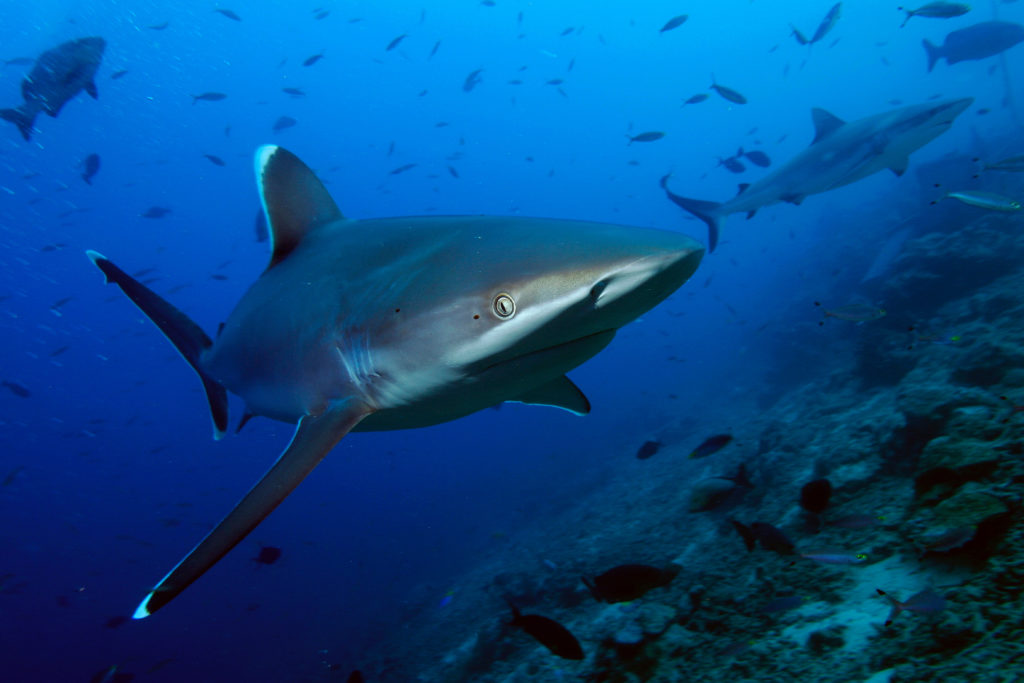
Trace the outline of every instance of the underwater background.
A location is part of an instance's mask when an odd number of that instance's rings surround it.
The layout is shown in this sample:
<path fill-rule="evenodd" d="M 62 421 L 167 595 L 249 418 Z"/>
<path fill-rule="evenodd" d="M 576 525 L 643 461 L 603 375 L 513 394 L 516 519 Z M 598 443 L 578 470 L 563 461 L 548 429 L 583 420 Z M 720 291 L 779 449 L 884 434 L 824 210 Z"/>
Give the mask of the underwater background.
<path fill-rule="evenodd" d="M 358 669 L 366 681 L 779 681 L 1010 681 L 1024 679 L 1024 528 L 1019 521 L 1024 447 L 1024 226 L 1018 213 L 944 198 L 948 192 L 989 192 L 1007 201 L 1024 196 L 1020 172 L 984 168 L 1024 152 L 1020 113 L 1024 47 L 930 69 L 922 44 L 986 21 L 1024 22 L 1024 7 L 1016 2 L 980 2 L 959 17 L 908 17 L 891 1 L 844 2 L 820 41 L 804 44 L 837 4 L 831 1 L 603 2 L 462 1 L 167 3 L 44 1 L 0 6 L 0 107 L 17 107 L 36 57 L 68 40 L 101 35 L 107 43 L 95 80 L 99 99 L 80 92 L 55 117 L 38 116 L 30 141 L 0 122 L 0 681 L 345 681 Z M 267 243 L 259 241 L 253 154 L 259 144 L 282 144 L 314 168 L 347 217 L 465 214 L 544 216 L 657 227 L 706 239 L 707 227 L 666 199 L 662 176 L 682 195 L 721 202 L 803 151 L 814 137 L 810 109 L 818 106 L 849 122 L 910 104 L 974 97 L 950 129 L 912 154 L 907 173 L 880 172 L 842 188 L 725 220 L 720 245 L 673 297 L 625 328 L 605 351 L 570 374 L 594 406 L 590 416 L 513 403 L 428 429 L 350 434 L 282 506 L 212 570 L 157 616 L 127 620 L 147 591 L 247 490 L 290 440 L 293 426 L 261 419 L 214 443 L 201 386 L 157 329 L 88 262 L 85 249 L 101 251 L 212 332 L 267 265 Z M 605 605 L 580 581 L 619 565 L 674 562 L 679 574 L 636 600 Z M 583 661 L 562 659 L 515 626 L 507 602 L 565 625 L 583 645 Z M 732 521 L 772 525 L 797 548 L 748 547 Z M 708 479 L 732 478 L 742 464 L 748 483 L 705 505 Z M 803 485 L 825 478 L 832 497 L 817 513 L 800 504 Z M 734 440 L 709 457 L 687 457 L 716 433 Z M 823 549 L 855 561 L 823 564 L 802 555 Z M 878 589 L 909 607 L 885 627 L 892 603 Z"/>

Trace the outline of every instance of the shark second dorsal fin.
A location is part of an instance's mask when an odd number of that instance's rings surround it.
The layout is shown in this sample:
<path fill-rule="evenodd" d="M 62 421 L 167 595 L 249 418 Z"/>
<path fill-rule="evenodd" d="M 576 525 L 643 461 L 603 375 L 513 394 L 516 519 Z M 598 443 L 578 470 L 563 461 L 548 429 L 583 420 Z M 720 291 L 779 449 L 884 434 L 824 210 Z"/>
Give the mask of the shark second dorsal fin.
<path fill-rule="evenodd" d="M 824 138 L 828 136 L 845 124 L 843 120 L 827 111 L 821 108 L 812 108 L 811 112 L 813 124 L 815 128 L 815 135 L 811 144 L 815 144 Z"/>
<path fill-rule="evenodd" d="M 256 152 L 256 172 L 258 188 L 268 224 L 272 255 L 268 269 L 280 262 L 293 250 L 307 233 L 321 225 L 344 218 L 341 212 L 322 183 L 306 165 L 292 153 L 278 146 L 264 144 Z"/>

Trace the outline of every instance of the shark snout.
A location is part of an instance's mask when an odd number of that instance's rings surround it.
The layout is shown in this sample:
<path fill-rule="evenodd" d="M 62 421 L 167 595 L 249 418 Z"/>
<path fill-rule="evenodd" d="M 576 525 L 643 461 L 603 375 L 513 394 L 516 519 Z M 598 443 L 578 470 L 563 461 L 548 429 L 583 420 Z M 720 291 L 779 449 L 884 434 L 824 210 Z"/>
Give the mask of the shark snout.
<path fill-rule="evenodd" d="M 962 113 L 973 104 L 975 98 L 971 97 L 957 99 L 946 101 L 936 106 L 935 111 L 935 117 L 943 124 L 950 124 Z"/>
<path fill-rule="evenodd" d="M 659 248 L 639 255 L 631 261 L 626 261 L 595 283 L 591 288 L 594 310 L 604 317 L 609 327 L 618 327 L 646 312 L 669 296 L 684 283 L 696 270 L 705 252 L 703 245 L 688 237 L 678 235 L 678 245 L 671 248 Z"/>

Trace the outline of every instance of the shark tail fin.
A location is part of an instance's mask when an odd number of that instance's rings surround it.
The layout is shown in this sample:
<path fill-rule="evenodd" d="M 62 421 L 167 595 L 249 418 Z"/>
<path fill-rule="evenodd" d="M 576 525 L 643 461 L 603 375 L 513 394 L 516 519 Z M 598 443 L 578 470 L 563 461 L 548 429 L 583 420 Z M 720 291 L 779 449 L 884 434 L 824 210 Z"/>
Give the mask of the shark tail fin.
<path fill-rule="evenodd" d="M 937 61 L 943 56 L 941 49 L 933 44 L 929 40 L 925 39 L 921 42 L 927 54 L 928 64 L 928 72 L 932 71 Z"/>
<path fill-rule="evenodd" d="M 878 595 L 885 597 L 890 604 L 891 608 L 890 612 L 885 622 L 885 626 L 887 627 L 891 625 L 896 617 L 905 609 L 905 605 L 880 589 L 875 588 Z"/>
<path fill-rule="evenodd" d="M 87 254 L 94 264 L 104 273 L 107 282 L 116 284 L 149 319 L 155 324 L 199 375 L 205 390 L 214 425 L 216 439 L 222 438 L 227 428 L 228 406 L 226 389 L 205 372 L 200 361 L 201 353 L 212 346 L 212 342 L 202 329 L 184 314 L 151 290 L 137 281 L 98 252 L 89 250 Z"/>
<path fill-rule="evenodd" d="M 682 208 L 706 223 L 708 227 L 708 240 L 709 244 L 708 253 L 713 252 L 718 243 L 722 217 L 718 211 L 723 204 L 715 202 L 686 198 L 675 194 L 668 189 L 667 184 L 670 174 L 661 178 L 660 184 L 669 199 Z"/>
<path fill-rule="evenodd" d="M 11 109 L 0 109 L 0 118 L 15 124 L 18 128 L 22 136 L 26 141 L 30 140 L 31 134 L 33 129 L 34 115 L 31 115 L 22 107 Z"/>

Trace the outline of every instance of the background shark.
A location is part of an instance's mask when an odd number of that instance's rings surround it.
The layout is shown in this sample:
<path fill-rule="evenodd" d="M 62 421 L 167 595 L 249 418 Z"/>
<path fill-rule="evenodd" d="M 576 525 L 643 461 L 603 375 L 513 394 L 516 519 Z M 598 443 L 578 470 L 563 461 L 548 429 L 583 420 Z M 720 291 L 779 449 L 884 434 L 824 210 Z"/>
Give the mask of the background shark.
<path fill-rule="evenodd" d="M 762 207 L 779 202 L 786 202 L 799 205 L 807 196 L 842 187 L 887 168 L 901 177 L 909 165 L 909 155 L 949 129 L 956 117 L 974 103 L 971 97 L 909 106 L 867 117 L 848 123 L 823 109 L 816 108 L 811 111 L 816 134 L 810 146 L 783 166 L 751 185 L 741 184 L 739 194 L 731 200 L 721 203 L 692 199 L 674 194 L 667 186 L 670 175 L 660 181 L 669 199 L 706 223 L 709 230 L 709 251 L 713 251 L 718 243 L 720 227 L 725 216 L 744 211 L 749 219 Z"/>
<path fill-rule="evenodd" d="M 217 437 L 227 429 L 227 389 L 245 399 L 246 418 L 255 414 L 298 424 L 293 439 L 273 467 L 200 544 L 154 588 L 133 615 L 142 619 L 170 601 L 229 551 L 271 512 L 349 431 L 402 429 L 442 423 L 505 401 L 556 406 L 582 415 L 590 411 L 587 399 L 564 374 L 605 348 L 619 329 L 669 296 L 694 273 L 705 251 L 694 239 L 672 232 L 588 222 L 510 217 L 407 217 L 357 221 L 345 219 L 317 177 L 293 154 L 277 146 L 263 146 L 257 154 L 256 174 L 270 229 L 272 255 L 268 268 L 243 297 L 213 342 L 186 316 L 95 251 L 88 256 L 161 329 L 200 376 L 210 404 Z"/>
<path fill-rule="evenodd" d="M 0 117 L 15 124 L 26 141 L 30 139 L 35 118 L 41 110 L 55 118 L 65 104 L 83 90 L 95 99 L 99 97 L 94 78 L 102 59 L 107 41 L 100 37 L 88 37 L 64 43 L 42 53 L 26 78 L 22 82 L 20 90 L 25 103 L 15 109 L 0 109 Z"/>

